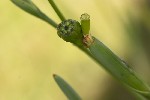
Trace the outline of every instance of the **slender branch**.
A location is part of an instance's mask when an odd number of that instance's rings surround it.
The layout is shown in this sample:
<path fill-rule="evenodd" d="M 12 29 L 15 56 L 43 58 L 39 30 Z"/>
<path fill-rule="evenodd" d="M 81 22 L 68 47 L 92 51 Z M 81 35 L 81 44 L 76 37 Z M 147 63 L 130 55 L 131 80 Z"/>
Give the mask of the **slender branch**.
<path fill-rule="evenodd" d="M 66 20 L 64 16 L 61 12 L 56 5 L 53 0 L 48 0 L 51 5 L 57 14 L 58 16 L 61 20 L 62 21 Z"/>

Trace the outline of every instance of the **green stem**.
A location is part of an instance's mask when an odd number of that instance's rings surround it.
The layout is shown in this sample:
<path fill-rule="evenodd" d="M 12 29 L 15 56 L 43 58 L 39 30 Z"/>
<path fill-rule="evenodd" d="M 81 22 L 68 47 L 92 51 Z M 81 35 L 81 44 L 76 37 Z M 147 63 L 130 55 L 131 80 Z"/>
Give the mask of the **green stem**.
<path fill-rule="evenodd" d="M 66 20 L 62 13 L 61 12 L 56 5 L 53 0 L 48 0 L 51 5 L 61 20 L 62 21 Z"/>

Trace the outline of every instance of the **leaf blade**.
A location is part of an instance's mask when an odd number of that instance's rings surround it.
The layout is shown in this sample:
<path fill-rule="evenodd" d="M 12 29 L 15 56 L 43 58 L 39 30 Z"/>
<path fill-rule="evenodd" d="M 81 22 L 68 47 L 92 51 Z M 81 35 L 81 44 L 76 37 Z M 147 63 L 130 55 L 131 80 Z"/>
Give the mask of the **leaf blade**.
<path fill-rule="evenodd" d="M 54 79 L 60 88 L 67 97 L 69 100 L 81 100 L 80 96 L 76 93 L 74 89 L 63 79 L 59 76 L 55 74 L 53 75 Z"/>
<path fill-rule="evenodd" d="M 41 11 L 31 0 L 11 0 L 12 2 L 13 3 L 20 8 L 26 12 L 32 15 L 45 21 L 51 25 L 55 28 L 57 27 L 57 24 L 50 18 Z"/>
<path fill-rule="evenodd" d="M 124 62 L 117 56 L 108 48 L 101 42 L 97 39 L 94 37 L 93 36 L 94 40 L 93 44 L 90 45 L 89 50 L 97 62 L 102 65 L 102 67 L 106 69 L 108 71 L 116 78 L 121 82 L 128 86 L 129 87 L 137 93 L 138 93 L 144 96 L 149 98 L 150 96 L 150 90 L 149 86 L 145 83 L 138 77 L 137 76 L 128 66 L 125 62 Z"/>

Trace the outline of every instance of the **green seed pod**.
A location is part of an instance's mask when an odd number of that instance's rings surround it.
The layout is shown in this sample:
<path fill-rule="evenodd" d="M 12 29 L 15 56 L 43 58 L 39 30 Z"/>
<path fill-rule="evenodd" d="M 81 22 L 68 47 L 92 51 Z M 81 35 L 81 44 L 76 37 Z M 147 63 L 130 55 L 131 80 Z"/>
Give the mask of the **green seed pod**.
<path fill-rule="evenodd" d="M 67 42 L 70 42 L 76 44 L 81 45 L 82 43 L 83 36 L 80 24 L 78 21 L 70 19 L 69 19 L 67 20 L 66 20 L 60 23 L 57 28 L 57 32 L 58 36 Z"/>
<path fill-rule="evenodd" d="M 90 28 L 90 15 L 89 15 L 86 13 L 85 13 L 81 15 L 81 18 L 80 16 L 82 30 L 84 35 L 89 34 Z"/>
<path fill-rule="evenodd" d="M 90 15 L 87 14 L 87 13 L 83 13 L 85 14 L 82 14 L 80 18 L 81 22 L 81 26 L 84 38 L 83 37 L 83 41 L 84 45 L 88 48 L 93 42 L 93 40 L 91 34 L 89 33 L 90 29 Z"/>

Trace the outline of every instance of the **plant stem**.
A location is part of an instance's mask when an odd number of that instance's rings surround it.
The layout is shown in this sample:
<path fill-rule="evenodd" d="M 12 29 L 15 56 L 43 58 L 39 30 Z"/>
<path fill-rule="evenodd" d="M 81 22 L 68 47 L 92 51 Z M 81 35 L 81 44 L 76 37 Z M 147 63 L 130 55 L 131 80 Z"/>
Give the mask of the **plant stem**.
<path fill-rule="evenodd" d="M 64 16 L 61 12 L 56 5 L 53 0 L 48 0 L 51 5 L 57 14 L 58 16 L 61 20 L 62 21 L 66 20 Z"/>

